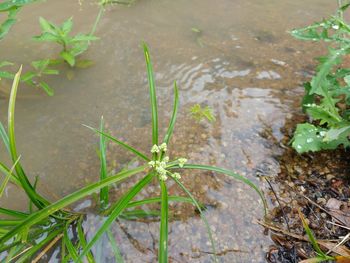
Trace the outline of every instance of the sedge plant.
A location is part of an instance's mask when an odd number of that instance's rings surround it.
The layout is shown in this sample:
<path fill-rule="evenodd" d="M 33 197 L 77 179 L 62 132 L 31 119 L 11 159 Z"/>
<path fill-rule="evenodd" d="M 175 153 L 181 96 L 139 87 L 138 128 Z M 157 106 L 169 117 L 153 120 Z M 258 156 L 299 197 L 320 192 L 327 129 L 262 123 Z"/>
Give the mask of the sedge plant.
<path fill-rule="evenodd" d="M 122 255 L 112 234 L 111 227 L 118 218 L 153 216 L 158 217 L 160 222 L 159 231 L 158 262 L 164 263 L 168 262 L 168 246 L 169 202 L 184 202 L 191 203 L 199 212 L 207 229 L 213 252 L 213 260 L 217 262 L 215 244 L 208 222 L 205 218 L 203 207 L 181 181 L 181 175 L 184 170 L 197 170 L 210 171 L 224 174 L 246 184 L 255 190 L 263 202 L 266 212 L 266 204 L 263 194 L 255 184 L 246 178 L 230 170 L 213 166 L 191 163 L 185 157 L 173 159 L 168 155 L 169 143 L 174 130 L 179 104 L 179 94 L 176 82 L 174 84 L 174 104 L 171 118 L 164 138 L 160 139 L 158 128 L 158 111 L 156 91 L 151 60 L 147 45 L 143 45 L 147 69 L 152 119 L 152 147 L 148 153 L 144 153 L 112 136 L 104 131 L 103 118 L 99 128 L 87 127 L 100 135 L 99 154 L 101 165 L 99 181 L 86 186 L 54 202 L 50 202 L 40 195 L 25 173 L 17 153 L 14 132 L 14 114 L 16 93 L 20 77 L 20 71 L 16 74 L 10 97 L 8 117 L 8 132 L 1 124 L 0 134 L 13 162 L 11 169 L 1 163 L 0 170 L 4 175 L 4 180 L 14 183 L 25 192 L 31 202 L 35 205 L 36 209 L 28 212 L 22 212 L 0 207 L 0 214 L 11 219 L 0 219 L 0 251 L 8 262 L 26 262 L 30 260 L 37 262 L 44 253 L 53 247 L 59 248 L 62 262 L 96 262 L 93 247 L 105 235 L 110 242 L 117 262 L 122 262 Z M 105 217 L 101 225 L 91 237 L 87 238 L 82 224 L 84 220 L 84 214 L 70 211 L 68 207 L 77 201 L 96 193 L 100 192 L 100 213 Z M 114 142 L 134 155 L 143 162 L 140 166 L 123 170 L 115 174 L 108 174 L 106 160 L 106 141 Z M 111 202 L 109 198 L 109 192 L 112 187 L 138 174 L 143 176 L 115 202 Z M 135 200 L 136 196 L 152 182 L 156 182 L 160 188 L 160 194 L 139 200 Z M 183 195 L 170 196 L 168 192 L 168 181 L 174 181 L 182 191 Z M 160 210 L 146 210 L 137 208 L 151 204 L 159 204 Z"/>

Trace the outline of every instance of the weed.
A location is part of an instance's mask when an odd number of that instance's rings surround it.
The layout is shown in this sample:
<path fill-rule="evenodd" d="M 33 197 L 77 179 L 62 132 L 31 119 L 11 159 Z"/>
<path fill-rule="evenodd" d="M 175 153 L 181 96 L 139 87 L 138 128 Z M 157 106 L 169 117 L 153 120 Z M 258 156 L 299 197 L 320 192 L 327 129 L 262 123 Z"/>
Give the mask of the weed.
<path fill-rule="evenodd" d="M 7 35 L 11 28 L 16 22 L 17 21 L 16 16 L 22 7 L 28 4 L 38 1 L 39 0 L 6 0 L 1 2 L 0 5 L 0 13 L 7 13 L 7 17 L 0 25 L 0 40 L 4 38 Z"/>
<path fill-rule="evenodd" d="M 190 110 L 191 116 L 198 122 L 205 119 L 209 121 L 210 122 L 214 122 L 216 119 L 212 109 L 208 106 L 207 106 L 203 108 L 202 107 L 200 104 L 196 104 L 192 106 Z"/>
<path fill-rule="evenodd" d="M 304 28 L 291 31 L 292 36 L 302 40 L 317 41 L 323 41 L 329 44 L 328 53 L 326 56 L 318 58 L 319 63 L 316 74 L 311 81 L 304 84 L 305 90 L 305 95 L 302 102 L 303 109 L 310 117 L 314 123 L 308 123 L 298 124 L 292 140 L 292 146 L 299 153 L 329 149 L 334 149 L 341 145 L 347 148 L 350 144 L 348 137 L 350 134 L 350 113 L 349 109 L 350 101 L 350 69 L 341 67 L 342 58 L 350 53 L 350 26 L 343 18 L 343 11 L 350 6 L 348 4 L 339 8 L 337 15 L 328 18 Z"/>
<path fill-rule="evenodd" d="M 73 23 L 72 18 L 70 18 L 64 22 L 60 27 L 52 23 L 41 17 L 40 16 L 39 21 L 42 31 L 41 35 L 32 38 L 38 41 L 49 42 L 54 42 L 58 44 L 63 48 L 59 55 L 61 59 L 66 62 L 72 67 L 76 65 L 76 57 L 83 53 L 87 50 L 89 45 L 91 41 L 97 40 L 98 38 L 90 34 L 85 34 L 79 33 L 73 37 L 69 35 L 73 27 Z"/>
<path fill-rule="evenodd" d="M 170 140 L 174 129 L 179 103 L 179 96 L 176 81 L 174 85 L 174 104 L 171 118 L 164 138 L 160 140 L 158 130 L 158 110 L 156 92 L 151 61 L 148 49 L 144 44 L 144 52 L 147 68 L 152 118 L 152 147 L 149 154 L 143 153 L 136 149 L 104 132 L 102 119 L 99 129 L 88 127 L 100 135 L 100 144 L 99 155 L 101 162 L 100 180 L 76 191 L 52 203 L 41 196 L 30 182 L 22 167 L 17 153 L 14 130 L 14 119 L 15 101 L 20 75 L 20 71 L 16 74 L 10 97 L 8 116 L 8 132 L 0 124 L 0 135 L 11 157 L 14 168 L 10 169 L 0 162 L 0 170 L 5 176 L 5 182 L 10 181 L 24 190 L 29 200 L 36 206 L 37 210 L 24 213 L 0 207 L 0 214 L 12 218 L 9 220 L 0 218 L 0 251 L 8 261 L 27 262 L 36 255 L 33 262 L 37 262 L 46 251 L 60 242 L 62 262 L 81 262 L 86 258 L 88 262 L 96 262 L 91 249 L 105 234 L 110 241 L 117 260 L 121 261 L 121 255 L 116 242 L 111 233 L 111 227 L 117 218 L 122 217 L 127 218 L 149 216 L 160 218 L 158 260 L 163 263 L 168 261 L 168 238 L 169 202 L 187 202 L 195 206 L 199 212 L 206 226 L 212 246 L 214 258 L 216 262 L 215 245 L 209 225 L 205 217 L 201 206 L 195 198 L 181 182 L 181 171 L 189 169 L 204 170 L 225 174 L 248 185 L 254 189 L 262 200 L 266 209 L 266 204 L 263 194 L 250 180 L 232 171 L 218 167 L 189 163 L 186 158 L 171 159 L 167 154 Z M 65 209 L 70 205 L 97 192 L 100 191 L 100 206 L 105 219 L 92 237 L 87 240 L 82 224 L 84 214 L 72 212 Z M 136 168 L 123 170 L 113 175 L 106 175 L 106 140 L 116 143 L 136 156 L 144 163 Z M 114 184 L 118 184 L 137 174 L 143 174 L 142 178 L 129 189 L 119 200 L 114 203 L 109 202 L 108 195 L 109 187 Z M 142 200 L 134 201 L 133 199 L 152 181 L 158 182 L 161 190 L 160 196 L 154 196 Z M 167 184 L 169 180 L 174 181 L 183 191 L 186 196 L 169 196 Z M 136 209 L 138 207 L 150 204 L 160 204 L 160 211 Z M 78 238 L 74 238 L 73 233 L 77 233 Z"/>
<path fill-rule="evenodd" d="M 58 75 L 59 71 L 55 69 L 50 68 L 51 61 L 48 59 L 43 60 L 33 61 L 31 64 L 33 70 L 28 71 L 20 77 L 20 81 L 26 83 L 26 84 L 31 86 L 40 88 L 44 90 L 51 97 L 54 93 L 53 89 L 49 86 L 50 85 L 41 79 L 45 75 Z M 15 74 L 12 73 L 8 71 L 0 71 L 0 77 L 9 79 L 13 79 L 15 75 Z M 11 66 L 13 66 L 13 63 L 7 62 L 2 62 L 4 63 L 0 63 L 0 67 Z"/>

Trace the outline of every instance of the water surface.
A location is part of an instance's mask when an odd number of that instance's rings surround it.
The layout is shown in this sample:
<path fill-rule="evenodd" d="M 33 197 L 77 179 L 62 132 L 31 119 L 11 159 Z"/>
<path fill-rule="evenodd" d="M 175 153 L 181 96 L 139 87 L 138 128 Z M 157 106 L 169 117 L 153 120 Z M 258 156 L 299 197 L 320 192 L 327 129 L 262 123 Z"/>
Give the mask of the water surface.
<path fill-rule="evenodd" d="M 87 69 L 71 69 L 63 66 L 61 75 L 46 80 L 55 88 L 55 96 L 49 98 L 40 91 L 21 85 L 16 108 L 16 133 L 23 164 L 32 178 L 38 175 L 40 191 L 52 201 L 98 179 L 99 165 L 96 153 L 97 137 L 80 124 L 98 126 L 100 116 L 104 115 L 109 131 L 145 152 L 151 148 L 149 101 L 144 59 L 140 45 L 142 39 L 149 44 L 153 61 L 160 105 L 160 123 L 164 129 L 170 114 L 172 102 L 172 84 L 175 79 L 180 89 L 181 107 L 171 150 L 173 156 L 187 156 L 190 161 L 222 166 L 245 175 L 263 188 L 264 184 L 256 176 L 256 171 L 263 169 L 268 175 L 275 176 L 280 169 L 274 157 L 281 153 L 271 146 L 283 137 L 281 129 L 294 112 L 299 110 L 299 102 L 303 92 L 301 85 L 315 64 L 312 58 L 322 52 L 317 44 L 294 41 L 285 31 L 308 24 L 329 14 L 335 9 L 335 2 L 323 0 L 295 1 L 224 0 L 212 1 L 206 0 L 178 1 L 162 0 L 140 0 L 130 7 L 116 5 L 108 7 L 96 31 L 99 41 L 95 42 L 83 57 L 94 60 L 95 65 Z M 208 205 L 207 218 L 212 227 L 222 262 L 264 262 L 264 254 L 271 242 L 260 227 L 252 224 L 253 219 L 262 217 L 262 206 L 253 190 L 226 177 L 208 173 L 185 174 L 183 180 L 200 200 Z M 89 32 L 98 11 L 98 6 L 91 1 L 60 0 L 34 4 L 23 9 L 19 16 L 20 20 L 0 45 L 1 60 L 8 60 L 23 64 L 26 69 L 31 61 L 54 55 L 60 50 L 53 44 L 44 44 L 31 41 L 31 37 L 39 33 L 38 17 L 42 16 L 59 24 L 72 15 L 75 32 Z M 170 224 L 170 252 L 171 262 L 210 262 L 210 249 L 204 226 L 191 207 L 177 206 L 178 214 Z M 159 226 L 157 222 L 130 222 L 122 220 L 115 224 L 113 231 L 127 262 L 156 262 L 157 233 Z M 196 103 L 213 107 L 217 121 L 212 124 L 205 122 L 195 123 L 189 114 L 190 107 Z M 119 170 L 132 160 L 115 146 L 109 145 L 109 168 Z M 7 190 L 7 195 L 1 202 L 9 207 L 25 209 L 26 204 L 11 184 Z M 0 99 L 0 121 L 6 120 L 7 99 Z M 101 220 L 91 215 L 85 224 L 89 228 Z M 106 252 L 100 262 L 114 262 L 110 252 Z M 157 186 L 152 187 L 141 196 L 157 193 Z M 125 191 L 135 180 L 122 185 L 118 191 Z M 5 152 L 1 149 L 0 158 L 5 159 Z M 3 89 L 8 90 L 7 84 L 2 83 Z M 191 28 L 199 29 L 201 33 L 194 32 Z M 171 191 L 178 191 L 170 186 Z"/>

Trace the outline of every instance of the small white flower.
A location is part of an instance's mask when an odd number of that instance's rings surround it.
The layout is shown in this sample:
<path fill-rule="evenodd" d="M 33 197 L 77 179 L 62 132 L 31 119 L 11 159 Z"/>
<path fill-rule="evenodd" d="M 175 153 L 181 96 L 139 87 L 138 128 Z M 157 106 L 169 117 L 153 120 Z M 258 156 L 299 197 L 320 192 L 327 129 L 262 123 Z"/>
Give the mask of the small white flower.
<path fill-rule="evenodd" d="M 167 150 L 167 144 L 166 143 L 162 143 L 159 147 L 159 149 L 163 151 L 164 152 L 168 151 Z"/>
<path fill-rule="evenodd" d="M 159 178 L 160 180 L 165 181 L 166 181 L 168 177 L 165 175 L 160 175 Z"/>
<path fill-rule="evenodd" d="M 179 163 L 179 166 L 181 169 L 188 160 L 185 158 L 180 158 L 178 159 Z"/>
<path fill-rule="evenodd" d="M 163 162 L 160 162 L 159 166 L 163 168 L 165 168 L 167 164 L 165 161 L 161 161 Z"/>
<path fill-rule="evenodd" d="M 166 171 L 167 172 L 163 167 L 158 166 L 157 168 L 156 166 L 156 171 L 157 171 L 159 175 L 166 175 Z"/>
<path fill-rule="evenodd" d="M 181 179 L 181 175 L 178 173 L 173 173 L 172 176 L 176 179 Z"/>
<path fill-rule="evenodd" d="M 153 145 L 151 149 L 151 153 L 159 153 L 160 150 L 158 146 L 157 145 Z"/>
<path fill-rule="evenodd" d="M 151 161 L 149 162 L 148 163 L 151 168 L 154 168 L 156 164 L 155 161 Z"/>
<path fill-rule="evenodd" d="M 166 156 L 163 158 L 163 162 L 169 162 L 169 158 L 170 157 Z"/>

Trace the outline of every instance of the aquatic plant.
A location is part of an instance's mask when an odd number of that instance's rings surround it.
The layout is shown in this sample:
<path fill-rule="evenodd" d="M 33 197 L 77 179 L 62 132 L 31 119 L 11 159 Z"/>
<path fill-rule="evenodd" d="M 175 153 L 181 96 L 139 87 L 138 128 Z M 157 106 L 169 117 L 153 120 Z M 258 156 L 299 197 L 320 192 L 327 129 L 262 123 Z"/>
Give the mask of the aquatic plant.
<path fill-rule="evenodd" d="M 318 58 L 319 63 L 316 75 L 308 82 L 304 84 L 305 90 L 305 94 L 302 101 L 303 110 L 308 114 L 313 123 L 308 123 L 298 124 L 292 140 L 292 145 L 295 150 L 300 153 L 311 151 L 316 151 L 337 148 L 340 144 L 347 148 L 350 144 L 349 140 L 350 130 L 350 113 L 349 109 L 350 101 L 350 69 L 342 66 L 342 60 L 346 55 L 350 54 L 350 25 L 343 19 L 343 12 L 348 8 L 350 4 L 346 4 L 338 9 L 337 15 L 328 18 L 301 29 L 296 29 L 290 32 L 297 39 L 312 41 L 322 41 L 329 43 L 328 48 L 328 55 Z"/>
<path fill-rule="evenodd" d="M 209 121 L 210 122 L 214 122 L 216 119 L 212 109 L 208 106 L 207 106 L 203 108 L 202 107 L 200 104 L 194 104 L 190 109 L 191 116 L 198 122 L 205 119 Z"/>
<path fill-rule="evenodd" d="M 7 35 L 11 28 L 16 22 L 17 21 L 16 16 L 22 7 L 28 4 L 38 1 L 39 0 L 6 0 L 1 2 L 0 5 L 0 14 L 3 13 L 7 13 L 7 17 L 0 25 L 0 40 L 4 38 Z"/>
<path fill-rule="evenodd" d="M 94 255 L 91 249 L 105 234 L 110 241 L 116 258 L 120 263 L 122 258 L 116 242 L 111 233 L 110 229 L 115 220 L 121 217 L 152 215 L 160 218 L 158 260 L 163 263 L 168 261 L 168 240 L 169 202 L 185 202 L 193 204 L 199 212 L 207 228 L 213 251 L 213 257 L 216 262 L 215 244 L 208 223 L 205 218 L 203 208 L 191 193 L 181 181 L 181 174 L 183 170 L 203 170 L 224 174 L 246 184 L 255 190 L 263 202 L 266 209 L 266 203 L 263 194 L 256 185 L 246 178 L 230 170 L 212 166 L 191 163 L 185 157 L 172 159 L 168 154 L 169 143 L 174 130 L 179 103 L 179 95 L 176 81 L 174 85 L 174 102 L 172 114 L 164 139 L 159 139 L 158 124 L 158 107 L 152 65 L 148 49 L 144 43 L 144 52 L 147 68 L 152 118 L 152 147 L 147 155 L 142 152 L 106 133 L 102 118 L 99 129 L 88 127 L 100 136 L 99 156 L 101 161 L 100 178 L 98 182 L 90 184 L 52 203 L 47 200 L 37 192 L 35 185 L 31 183 L 20 163 L 20 159 L 16 147 L 14 123 L 14 116 L 16 95 L 20 78 L 21 70 L 15 75 L 10 97 L 8 115 L 8 131 L 0 124 L 0 136 L 11 157 L 12 162 L 11 169 L 0 162 L 0 170 L 4 176 L 1 190 L 7 182 L 12 182 L 25 192 L 29 201 L 37 208 L 22 212 L 0 207 L 0 215 L 11 219 L 0 219 L 0 252 L 7 261 L 28 262 L 31 258 L 33 262 L 38 262 L 47 251 L 54 247 L 60 247 L 61 262 L 81 262 L 86 258 L 88 262 L 95 262 Z M 82 223 L 84 219 L 84 214 L 68 210 L 68 206 L 99 191 L 100 191 L 100 201 L 101 213 L 105 218 L 100 226 L 91 238 L 86 238 Z M 140 166 L 130 169 L 126 169 L 112 175 L 107 174 L 106 157 L 106 140 L 116 143 L 133 154 L 143 162 Z M 136 183 L 114 203 L 109 201 L 109 188 L 130 178 L 137 174 L 143 174 L 142 178 Z M 152 182 L 157 182 L 160 187 L 160 194 L 140 200 L 134 201 L 134 199 L 142 189 L 148 186 Z M 169 196 L 167 184 L 169 180 L 174 181 L 186 196 Z M 135 208 L 150 204 L 160 204 L 160 210 L 151 211 Z M 75 232 L 78 238 L 73 238 Z"/>
<path fill-rule="evenodd" d="M 74 36 L 69 36 L 73 26 L 73 22 L 72 18 L 67 19 L 60 27 L 48 21 L 40 16 L 39 21 L 42 31 L 40 35 L 32 37 L 36 40 L 44 42 L 53 42 L 58 44 L 62 47 L 62 51 L 59 53 L 60 59 L 66 62 L 72 67 L 76 64 L 76 57 L 80 55 L 85 52 L 88 48 L 91 41 L 99 39 L 91 34 L 85 34 L 79 33 Z"/>
<path fill-rule="evenodd" d="M 59 71 L 55 69 L 50 68 L 51 63 L 51 59 L 43 59 L 45 60 L 40 60 L 31 62 L 31 65 L 33 69 L 28 71 L 20 77 L 20 81 L 26 83 L 26 84 L 31 86 L 40 88 L 44 90 L 49 96 L 53 96 L 54 92 L 52 88 L 50 87 L 48 83 L 42 80 L 42 77 L 46 75 L 58 75 Z M 0 78 L 13 79 L 14 79 L 15 74 L 11 73 L 10 71 L 6 71 L 2 70 L 1 72 L 0 70 Z M 9 66 L 13 66 L 14 64 L 10 62 L 5 61 L 1 63 L 0 64 L 0 68 L 2 67 Z"/>

